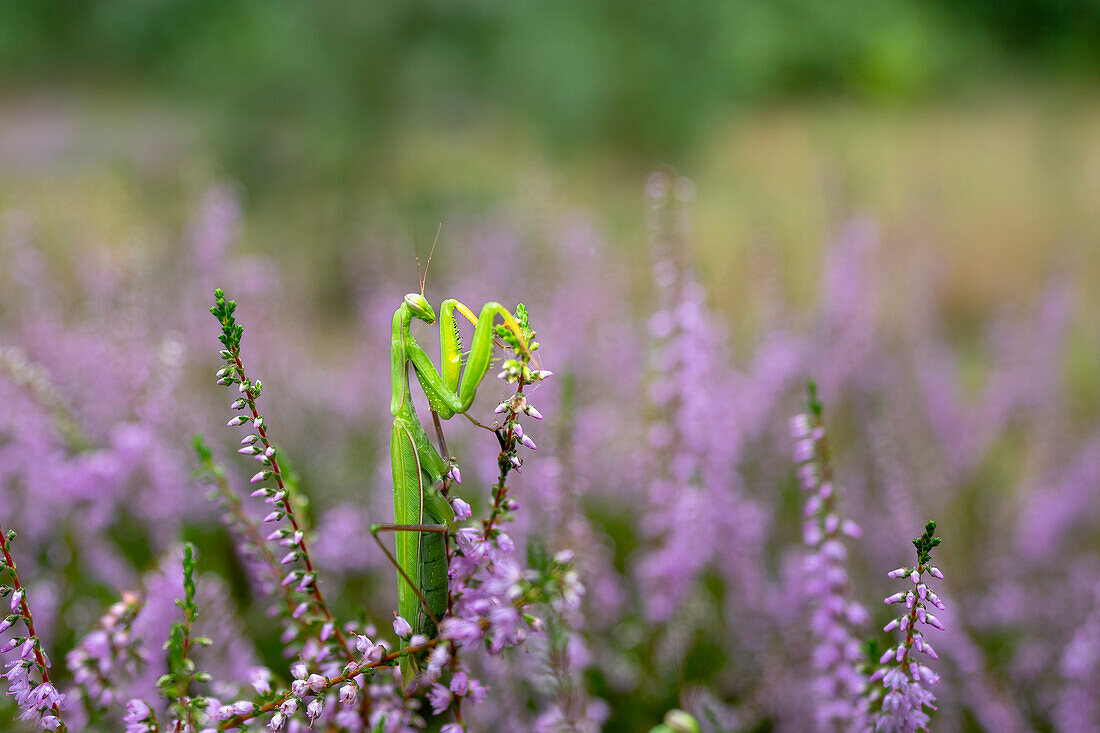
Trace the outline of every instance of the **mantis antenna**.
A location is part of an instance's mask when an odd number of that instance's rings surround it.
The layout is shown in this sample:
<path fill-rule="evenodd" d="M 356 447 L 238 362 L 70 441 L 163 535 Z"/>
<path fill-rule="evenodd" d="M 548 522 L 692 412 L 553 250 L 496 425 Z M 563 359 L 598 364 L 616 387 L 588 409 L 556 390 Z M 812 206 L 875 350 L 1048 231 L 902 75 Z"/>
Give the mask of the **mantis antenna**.
<path fill-rule="evenodd" d="M 416 259 L 419 283 L 421 296 L 424 296 L 429 266 L 441 232 L 442 222 L 439 222 L 432 246 L 422 273 L 421 274 L 418 246 L 414 237 L 414 246 L 416 253 Z"/>

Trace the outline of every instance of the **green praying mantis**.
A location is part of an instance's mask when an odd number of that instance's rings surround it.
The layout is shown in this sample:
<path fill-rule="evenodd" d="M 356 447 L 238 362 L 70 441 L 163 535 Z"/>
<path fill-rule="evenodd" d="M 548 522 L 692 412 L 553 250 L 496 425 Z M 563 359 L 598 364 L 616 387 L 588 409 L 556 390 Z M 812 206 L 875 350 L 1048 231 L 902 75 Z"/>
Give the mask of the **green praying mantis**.
<path fill-rule="evenodd" d="M 445 457 L 433 445 L 419 419 L 412 398 L 409 373 L 410 365 L 428 401 L 434 417 L 445 419 L 467 412 L 490 365 L 496 317 L 517 337 L 521 350 L 528 350 L 521 327 L 511 312 L 497 302 L 486 303 L 477 318 L 467 306 L 452 298 L 440 304 L 441 370 L 437 369 L 411 333 L 410 326 L 414 317 L 430 325 L 436 321 L 436 313 L 422 292 L 407 294 L 393 316 L 391 350 L 391 412 L 393 419 L 390 448 L 394 499 L 394 523 L 371 525 L 374 538 L 401 575 L 398 587 L 398 613 L 412 624 L 413 633 L 433 638 L 448 605 L 447 533 L 454 527 L 454 511 L 437 485 L 457 467 L 450 455 Z M 464 356 L 455 312 L 476 324 L 469 352 Z M 408 654 L 400 660 L 404 685 L 411 683 L 420 661 Z M 395 531 L 396 558 L 392 555 L 378 537 L 379 531 Z M 444 455 L 446 451 L 438 418 L 436 422 Z M 402 639 L 401 649 L 409 645 Z"/>

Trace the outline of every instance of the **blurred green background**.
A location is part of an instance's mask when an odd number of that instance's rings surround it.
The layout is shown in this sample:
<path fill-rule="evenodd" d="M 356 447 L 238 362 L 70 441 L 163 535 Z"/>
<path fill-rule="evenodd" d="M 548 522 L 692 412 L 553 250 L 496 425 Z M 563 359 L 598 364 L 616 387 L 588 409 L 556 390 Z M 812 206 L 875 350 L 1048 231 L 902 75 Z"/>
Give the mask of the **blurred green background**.
<path fill-rule="evenodd" d="M 646 171 L 670 165 L 697 182 L 698 259 L 720 309 L 736 310 L 753 277 L 750 250 L 763 248 L 776 257 L 792 292 L 813 284 L 816 253 L 839 216 L 864 209 L 879 217 L 890 248 L 933 251 L 946 265 L 948 302 L 962 320 L 1006 296 L 1030 296 L 1049 268 L 1070 265 L 1088 277 L 1098 272 L 1096 199 L 1100 189 L 1100 3 L 1096 0 L 994 0 L 891 2 L 784 0 L 625 2 L 620 0 L 400 1 L 107 0 L 42 3 L 2 0 L 0 15 L 0 205 L 55 210 L 60 225 L 118 241 L 135 239 L 134 231 L 181 222 L 203 184 L 223 178 L 245 187 L 251 245 L 297 260 L 316 294 L 341 266 L 339 254 L 371 232 L 378 242 L 407 248 L 457 212 L 476 214 L 503 202 L 547 200 L 590 208 L 628 251 L 643 242 L 640 190 Z"/>

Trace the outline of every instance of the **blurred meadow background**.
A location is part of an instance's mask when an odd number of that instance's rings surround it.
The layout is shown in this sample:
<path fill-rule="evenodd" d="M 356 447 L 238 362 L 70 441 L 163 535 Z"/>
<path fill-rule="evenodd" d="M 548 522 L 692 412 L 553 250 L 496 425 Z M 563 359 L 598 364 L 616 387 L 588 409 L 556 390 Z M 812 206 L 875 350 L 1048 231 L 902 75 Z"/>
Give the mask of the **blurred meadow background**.
<path fill-rule="evenodd" d="M 521 544 L 575 549 L 586 597 L 571 634 L 552 635 L 482 671 L 495 696 L 472 712 L 474 730 L 647 730 L 674 706 L 692 711 L 706 730 L 813 730 L 811 625 L 799 581 L 801 502 L 787 427 L 812 376 L 821 384 L 844 511 L 864 528 L 848 545 L 853 592 L 872 617 L 861 635 L 885 648 L 887 570 L 912 561 L 908 539 L 932 516 L 940 523 L 945 613 L 935 731 L 1100 730 L 1100 324 L 1100 5 L 1092 0 L 1030 0 L 872 4 L 850 0 L 403 2 L 183 0 L 34 3 L 0 0 L 0 520 L 20 533 L 19 559 L 63 688 L 73 683 L 61 662 L 125 588 L 148 592 L 146 668 L 119 674 L 127 694 L 152 694 L 170 603 L 178 542 L 199 546 L 204 617 L 216 642 L 204 667 L 241 686 L 260 662 L 280 673 L 280 640 L 196 471 L 190 436 L 203 432 L 243 492 L 249 471 L 229 450 L 211 305 L 214 286 L 238 301 L 250 374 L 263 378 L 269 425 L 306 495 L 327 591 L 346 615 L 365 605 L 382 626 L 394 605 L 396 577 L 365 529 L 392 516 L 388 458 L 389 322 L 442 225 L 425 292 L 430 301 L 527 303 L 553 379 L 531 397 L 548 419 L 531 430 L 540 447 L 516 482 Z M 471 503 L 484 507 L 495 459 L 452 421 Z M 485 419 L 503 393 L 491 383 L 473 409 Z M 0 728 L 15 725 L 0 699 Z"/>

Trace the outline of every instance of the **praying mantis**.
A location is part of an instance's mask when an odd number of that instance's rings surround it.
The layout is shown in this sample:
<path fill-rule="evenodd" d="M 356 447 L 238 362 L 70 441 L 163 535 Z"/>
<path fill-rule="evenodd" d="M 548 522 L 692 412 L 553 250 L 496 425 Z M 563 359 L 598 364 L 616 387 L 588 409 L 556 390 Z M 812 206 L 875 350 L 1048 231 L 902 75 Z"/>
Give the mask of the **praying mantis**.
<path fill-rule="evenodd" d="M 435 416 L 445 419 L 467 412 L 490 365 L 495 320 L 499 316 L 506 328 L 517 336 L 522 351 L 527 348 L 520 325 L 508 310 L 495 301 L 485 304 L 477 318 L 467 306 L 452 298 L 440 304 L 441 371 L 437 371 L 431 360 L 409 331 L 413 317 L 431 325 L 436 321 L 436 313 L 422 293 L 408 293 L 393 315 L 391 350 L 391 412 L 393 419 L 390 448 L 394 498 L 394 524 L 373 524 L 370 529 L 376 541 L 399 571 L 398 613 L 410 623 L 414 634 L 434 638 L 440 621 L 447 611 L 448 587 L 447 534 L 454 525 L 454 513 L 444 494 L 435 486 L 447 476 L 457 474 L 457 466 L 450 456 L 443 457 L 432 443 L 418 417 L 412 398 L 409 371 L 411 366 Z M 455 311 L 476 325 L 468 355 L 464 357 Z M 401 659 L 402 679 L 406 686 L 413 680 L 419 661 L 408 654 Z M 391 554 L 377 535 L 382 531 L 395 531 L 396 558 Z"/>

